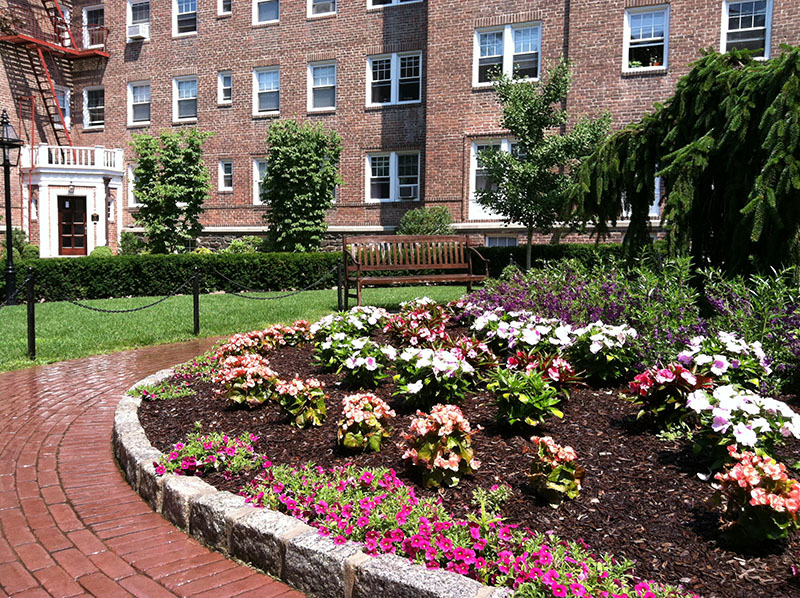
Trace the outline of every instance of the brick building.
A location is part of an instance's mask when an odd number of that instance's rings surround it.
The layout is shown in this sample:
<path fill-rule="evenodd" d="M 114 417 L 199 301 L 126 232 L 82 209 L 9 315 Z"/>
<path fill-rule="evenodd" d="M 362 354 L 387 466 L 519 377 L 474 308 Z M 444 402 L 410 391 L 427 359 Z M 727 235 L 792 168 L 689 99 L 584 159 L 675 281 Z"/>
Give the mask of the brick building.
<path fill-rule="evenodd" d="M 5 76 L 0 79 L 0 108 L 6 108 L 25 143 L 13 190 L 13 221 L 26 229 L 44 256 L 83 254 L 99 245 L 115 245 L 121 230 L 135 230 L 131 213 L 136 210 L 129 143 L 132 134 L 191 126 L 217 133 L 204 146 L 213 186 L 203 219 L 207 239 L 263 232 L 265 207 L 258 200 L 259 177 L 264 168 L 266 130 L 275 118 L 320 121 L 343 136 L 342 185 L 329 218 L 331 233 L 391 231 L 406 210 L 423 205 L 447 205 L 458 228 L 489 244 L 515 243 L 520 229 L 505 227 L 471 201 L 474 188 L 483 181 L 476 151 L 489 144 L 508 149 L 512 140 L 498 126 L 500 111 L 487 76 L 493 68 L 534 78 L 565 53 L 575 65 L 568 107 L 574 114 L 611 112 L 616 127 L 637 119 L 657 102 L 667 98 L 702 48 L 761 47 L 765 57 L 780 51 L 780 43 L 800 44 L 800 2 L 794 0 L 195 0 L 0 0 L 6 18 L 0 49 Z"/>

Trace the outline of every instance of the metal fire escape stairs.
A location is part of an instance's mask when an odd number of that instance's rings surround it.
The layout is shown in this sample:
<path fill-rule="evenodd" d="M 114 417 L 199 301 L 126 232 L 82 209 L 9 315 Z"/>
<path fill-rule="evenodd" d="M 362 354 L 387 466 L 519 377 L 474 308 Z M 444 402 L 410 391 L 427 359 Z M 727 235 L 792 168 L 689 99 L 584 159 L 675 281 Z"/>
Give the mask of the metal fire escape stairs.
<path fill-rule="evenodd" d="M 11 29 L 0 34 L 0 42 L 6 42 L 1 46 L 15 63 L 19 71 L 23 72 L 23 62 L 27 60 L 36 88 L 42 99 L 43 112 L 52 130 L 58 146 L 72 146 L 72 141 L 63 110 L 59 104 L 56 86 L 63 83 L 60 61 L 86 58 L 109 58 L 105 45 L 108 31 L 106 27 L 96 27 L 86 32 L 90 47 L 83 48 L 84 35 L 73 35 L 73 31 L 58 0 L 41 0 L 42 8 L 34 8 L 29 0 L 11 0 L 9 4 L 9 13 L 13 19 Z M 18 94 L 17 103 L 29 101 L 30 95 Z"/>

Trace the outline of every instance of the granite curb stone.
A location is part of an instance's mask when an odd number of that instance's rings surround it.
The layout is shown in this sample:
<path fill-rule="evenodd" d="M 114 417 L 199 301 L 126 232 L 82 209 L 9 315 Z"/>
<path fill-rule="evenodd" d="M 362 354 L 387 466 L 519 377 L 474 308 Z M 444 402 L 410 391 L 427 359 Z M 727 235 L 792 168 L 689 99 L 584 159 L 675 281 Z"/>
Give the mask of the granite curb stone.
<path fill-rule="evenodd" d="M 148 442 L 136 413 L 142 400 L 127 394 L 139 386 L 155 384 L 170 376 L 172 369 L 165 369 L 143 379 L 130 388 L 117 407 L 112 434 L 113 452 L 127 481 L 153 509 L 184 531 L 223 553 L 248 563 L 314 596 L 321 598 L 505 598 L 513 594 L 509 589 L 489 587 L 455 573 L 429 569 L 393 555 L 367 556 L 354 541 L 337 544 L 300 520 L 271 510 L 247 507 L 244 497 L 217 490 L 199 478 L 173 475 L 157 476 L 153 463 L 163 455 Z"/>

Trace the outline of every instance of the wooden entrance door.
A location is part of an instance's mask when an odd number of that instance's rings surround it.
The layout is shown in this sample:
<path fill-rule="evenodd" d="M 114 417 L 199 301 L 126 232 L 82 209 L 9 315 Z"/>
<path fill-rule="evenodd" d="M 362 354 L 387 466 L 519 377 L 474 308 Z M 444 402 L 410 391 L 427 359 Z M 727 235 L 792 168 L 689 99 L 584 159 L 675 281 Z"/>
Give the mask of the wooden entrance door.
<path fill-rule="evenodd" d="M 87 255 L 86 220 L 86 197 L 58 197 L 59 235 L 59 255 Z"/>

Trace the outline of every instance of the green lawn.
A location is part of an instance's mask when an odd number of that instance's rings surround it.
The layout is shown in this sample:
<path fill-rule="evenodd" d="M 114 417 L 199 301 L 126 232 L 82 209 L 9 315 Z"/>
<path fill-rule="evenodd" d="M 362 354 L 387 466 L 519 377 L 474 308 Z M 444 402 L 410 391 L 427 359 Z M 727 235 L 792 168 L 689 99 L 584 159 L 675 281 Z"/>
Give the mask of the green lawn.
<path fill-rule="evenodd" d="M 190 340 L 192 336 L 192 299 L 191 295 L 173 297 L 152 308 L 128 314 L 109 314 L 90 311 L 65 302 L 42 303 L 36 305 L 37 360 L 33 362 L 27 359 L 27 342 L 26 305 L 0 308 L 0 372 L 91 355 L 104 354 L 132 348 Z M 304 292 L 297 295 L 269 301 L 250 300 L 226 294 L 201 295 L 200 300 L 200 336 L 205 337 L 226 335 L 261 328 L 271 323 L 290 323 L 299 319 L 306 319 L 312 322 L 337 309 L 336 289 Z M 364 289 L 364 303 L 395 310 L 399 302 L 425 295 L 439 301 L 456 299 L 465 293 L 465 287 L 405 287 Z M 129 309 L 153 302 L 154 298 L 137 298 L 84 301 L 88 305 L 108 309 Z M 254 296 L 280 296 L 286 293 L 268 293 Z"/>

